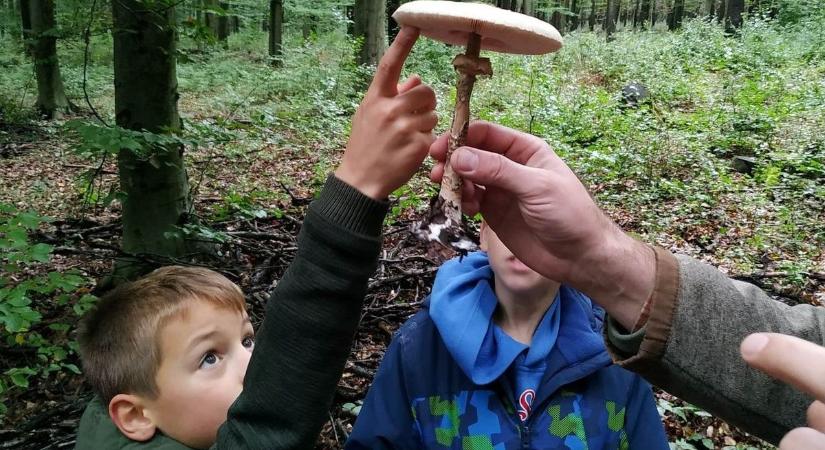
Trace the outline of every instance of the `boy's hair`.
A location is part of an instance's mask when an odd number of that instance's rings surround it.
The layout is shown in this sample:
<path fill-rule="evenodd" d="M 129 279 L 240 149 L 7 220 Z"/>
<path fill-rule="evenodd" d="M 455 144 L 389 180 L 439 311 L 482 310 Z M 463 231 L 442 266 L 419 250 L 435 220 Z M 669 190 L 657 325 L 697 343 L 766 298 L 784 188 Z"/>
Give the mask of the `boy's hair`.
<path fill-rule="evenodd" d="M 78 337 L 81 358 L 85 376 L 106 406 L 116 394 L 127 393 L 155 398 L 158 394 L 155 377 L 162 361 L 161 349 L 159 336 L 162 329 L 170 320 L 186 313 L 188 307 L 197 302 L 203 302 L 222 308 L 227 308 L 243 313 L 246 307 L 243 294 L 239 287 L 219 273 L 207 269 L 194 267 L 168 266 L 156 270 L 145 277 L 133 282 L 122 284 L 102 297 L 97 306 L 83 317 L 79 326 Z"/>

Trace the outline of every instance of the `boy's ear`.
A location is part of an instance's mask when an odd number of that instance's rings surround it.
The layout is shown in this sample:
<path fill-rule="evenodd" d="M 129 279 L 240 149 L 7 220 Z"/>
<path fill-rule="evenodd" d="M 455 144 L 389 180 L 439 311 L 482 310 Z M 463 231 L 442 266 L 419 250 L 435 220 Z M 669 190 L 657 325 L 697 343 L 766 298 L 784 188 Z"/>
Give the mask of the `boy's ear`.
<path fill-rule="evenodd" d="M 131 394 L 118 394 L 109 402 L 109 414 L 111 419 L 120 432 L 131 440 L 143 442 L 152 438 L 156 431 L 156 425 L 152 419 L 147 416 L 144 405 L 139 397 Z"/>

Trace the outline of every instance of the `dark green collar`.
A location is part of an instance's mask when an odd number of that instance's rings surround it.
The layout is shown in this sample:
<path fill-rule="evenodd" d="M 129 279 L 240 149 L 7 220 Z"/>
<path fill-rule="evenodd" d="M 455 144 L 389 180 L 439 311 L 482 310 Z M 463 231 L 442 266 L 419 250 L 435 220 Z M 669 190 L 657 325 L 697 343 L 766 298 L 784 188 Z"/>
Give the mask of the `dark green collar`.
<path fill-rule="evenodd" d="M 130 440 L 121 433 L 110 419 L 108 412 L 101 402 L 98 397 L 94 397 L 85 410 L 80 422 L 75 450 L 98 450 L 102 449 L 119 450 L 145 450 L 149 449 L 168 450 L 194 450 L 158 432 L 149 441 L 141 442 Z"/>

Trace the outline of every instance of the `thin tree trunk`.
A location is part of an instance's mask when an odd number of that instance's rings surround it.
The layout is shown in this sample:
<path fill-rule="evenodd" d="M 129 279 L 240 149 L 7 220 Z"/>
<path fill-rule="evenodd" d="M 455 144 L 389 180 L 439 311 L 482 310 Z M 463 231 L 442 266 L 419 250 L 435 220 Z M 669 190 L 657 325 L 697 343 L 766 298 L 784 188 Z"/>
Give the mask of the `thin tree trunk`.
<path fill-rule="evenodd" d="M 118 0 L 112 2 L 114 49 L 115 109 L 116 124 L 122 128 L 160 133 L 180 129 L 181 123 L 177 108 L 178 95 L 176 74 L 174 8 L 167 6 L 165 2 L 148 3 L 140 0 Z M 122 215 L 123 231 L 122 248 L 128 255 L 156 255 L 162 257 L 178 257 L 188 252 L 186 243 L 175 227 L 186 224 L 191 204 L 189 186 L 183 161 L 183 148 L 177 144 L 149 150 L 152 156 L 140 156 L 128 149 L 122 149 L 117 156 L 121 190 L 126 193 Z M 115 280 L 132 278 L 146 271 L 146 265 L 133 259 L 123 259 L 116 266 Z"/>
<path fill-rule="evenodd" d="M 345 12 L 347 20 L 347 35 L 355 37 L 355 10 L 353 5 L 349 5 L 345 7 Z"/>
<path fill-rule="evenodd" d="M 577 11 L 578 7 L 578 0 L 570 0 L 570 10 L 574 15 L 570 16 L 569 21 L 569 30 L 572 31 L 578 28 L 579 24 L 579 11 Z"/>
<path fill-rule="evenodd" d="M 742 22 L 742 15 L 744 11 L 744 0 L 728 0 L 725 15 L 725 25 L 727 33 L 732 33 L 741 28 Z"/>
<path fill-rule="evenodd" d="M 217 39 L 219 34 L 219 25 L 218 16 L 214 12 L 206 11 L 205 14 L 205 24 L 210 30 L 214 38 Z M 203 0 L 204 9 L 205 8 L 212 10 L 216 10 L 218 6 L 218 0 Z"/>
<path fill-rule="evenodd" d="M 642 29 L 646 29 L 648 25 L 647 24 L 650 18 L 651 7 L 651 0 L 641 0 L 641 5 L 639 15 L 639 23 Z"/>
<path fill-rule="evenodd" d="M 673 8 L 669 17 L 668 26 L 670 30 L 675 30 L 681 27 L 684 10 L 684 0 L 674 0 Z"/>
<path fill-rule="evenodd" d="M 727 5 L 727 0 L 720 0 L 717 9 L 716 14 L 716 18 L 719 23 L 724 23 L 725 21 Z"/>
<path fill-rule="evenodd" d="M 354 31 L 356 37 L 362 38 L 362 44 L 358 59 L 358 63 L 362 65 L 377 65 L 386 48 L 386 14 L 385 12 L 386 4 L 385 0 L 356 0 L 355 7 L 355 14 L 356 18 Z"/>
<path fill-rule="evenodd" d="M 615 32 L 616 28 L 616 20 L 618 9 L 618 0 L 607 0 L 607 9 L 605 19 L 605 23 L 604 28 L 606 33 L 606 37 L 607 41 L 611 41 Z"/>
<path fill-rule="evenodd" d="M 231 30 L 231 23 L 230 16 L 226 13 L 228 13 L 230 7 L 227 2 L 220 2 L 220 6 L 223 11 L 222 15 L 218 16 L 217 21 L 217 36 L 218 41 L 223 42 L 225 47 L 228 45 L 227 39 L 230 34 Z"/>
<path fill-rule="evenodd" d="M 535 0 L 524 0 L 522 10 L 523 13 L 530 16 L 535 16 Z"/>
<path fill-rule="evenodd" d="M 636 0 L 635 5 L 633 12 L 633 28 L 636 29 L 638 28 L 640 16 L 641 6 L 641 1 L 643 0 Z"/>
<path fill-rule="evenodd" d="M 553 12 L 551 17 L 550 22 L 556 29 L 562 32 L 561 13 L 557 10 Z M 561 7 L 561 0 L 552 0 L 552 4 L 557 7 Z"/>
<path fill-rule="evenodd" d="M 69 102 L 66 96 L 60 72 L 56 46 L 56 27 L 53 0 L 24 0 L 20 5 L 25 4 L 29 17 L 29 37 L 32 55 L 34 60 L 38 89 L 38 94 L 36 105 L 41 114 L 49 118 L 61 118 L 64 114 L 69 112 Z"/>
<path fill-rule="evenodd" d="M 395 11 L 401 4 L 401 0 L 387 0 L 386 10 L 387 32 L 388 41 L 391 42 L 394 40 L 400 29 L 397 23 L 392 19 L 392 15 Z"/>
<path fill-rule="evenodd" d="M 702 10 L 702 16 L 712 18 L 714 14 L 715 8 L 715 0 L 704 0 Z"/>
<path fill-rule="evenodd" d="M 588 24 L 590 31 L 594 31 L 597 17 L 596 0 L 591 0 L 589 15 Z"/>
<path fill-rule="evenodd" d="M 283 36 L 283 15 L 284 11 L 283 4 L 283 0 L 270 0 L 269 29 L 269 56 L 271 57 L 273 66 L 278 67 L 282 65 L 283 47 L 282 48 Z"/>
<path fill-rule="evenodd" d="M 562 33 L 566 33 L 567 30 L 568 16 L 560 11 L 559 14 L 559 23 L 560 27 L 557 29 Z M 559 0 L 559 4 L 560 8 L 564 9 L 569 11 L 569 0 Z"/>
<path fill-rule="evenodd" d="M 650 15 L 650 27 L 652 30 L 655 26 L 655 25 L 658 20 L 657 1 L 655 0 L 651 0 Z"/>
<path fill-rule="evenodd" d="M 28 0 L 20 0 L 20 8 L 19 8 L 21 20 L 21 36 L 26 54 L 30 56 L 32 55 L 32 29 L 29 9 Z"/>
<path fill-rule="evenodd" d="M 316 26 L 317 24 L 317 18 L 314 14 L 310 14 L 302 18 L 302 37 L 304 41 L 308 41 L 317 30 Z"/>

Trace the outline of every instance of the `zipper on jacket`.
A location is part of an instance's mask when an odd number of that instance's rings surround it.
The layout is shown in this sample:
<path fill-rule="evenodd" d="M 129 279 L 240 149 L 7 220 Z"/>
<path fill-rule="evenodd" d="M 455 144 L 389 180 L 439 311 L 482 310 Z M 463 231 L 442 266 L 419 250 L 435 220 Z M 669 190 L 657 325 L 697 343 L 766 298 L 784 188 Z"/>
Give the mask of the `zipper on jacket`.
<path fill-rule="evenodd" d="M 530 429 L 528 425 L 520 425 L 521 441 L 521 449 L 530 449 Z"/>
<path fill-rule="evenodd" d="M 530 437 L 530 427 L 518 417 L 518 411 L 513 403 L 513 395 L 509 385 L 502 380 L 498 384 L 499 389 L 497 390 L 499 398 L 499 401 L 505 402 L 515 412 L 515 416 L 511 414 L 505 414 L 518 431 L 522 449 L 530 449 L 531 440 Z M 529 421 L 532 417 L 532 413 L 528 420 Z"/>

